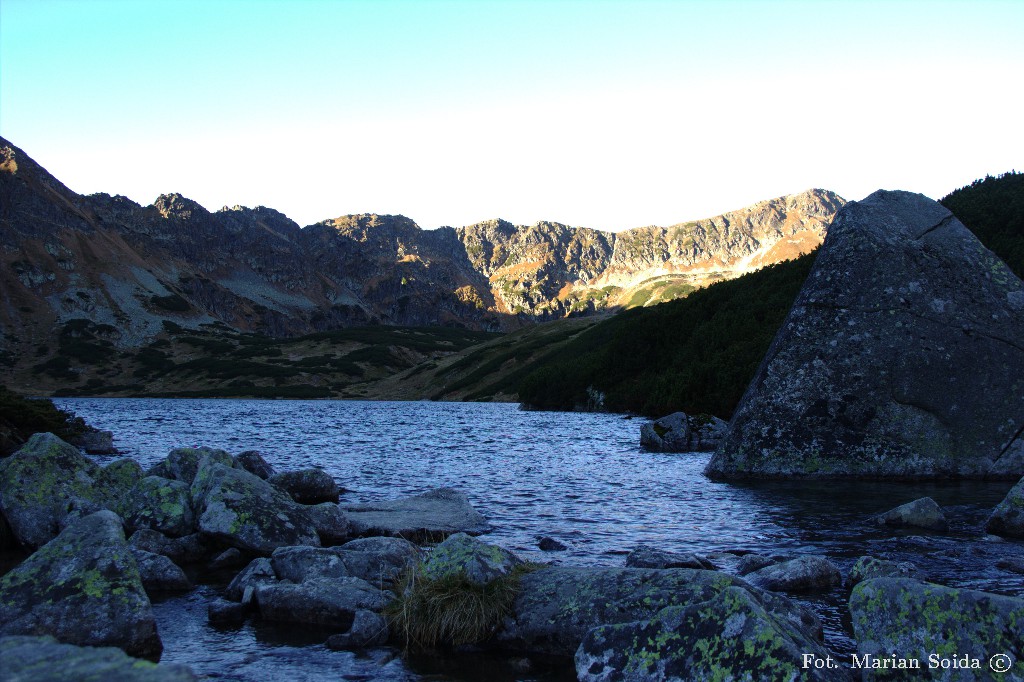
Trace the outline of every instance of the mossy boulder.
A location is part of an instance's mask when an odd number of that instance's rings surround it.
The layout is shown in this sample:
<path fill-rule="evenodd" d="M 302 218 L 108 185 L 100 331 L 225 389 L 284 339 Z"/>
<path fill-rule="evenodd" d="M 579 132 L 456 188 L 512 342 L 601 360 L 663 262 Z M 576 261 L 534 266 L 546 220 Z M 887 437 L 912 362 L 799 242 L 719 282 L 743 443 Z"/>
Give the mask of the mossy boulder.
<path fill-rule="evenodd" d="M 838 681 L 852 679 L 844 669 L 805 669 L 803 656 L 810 654 L 825 661 L 829 654 L 819 643 L 811 640 L 784 620 L 777 619 L 747 590 L 736 586 L 726 588 L 706 601 L 684 606 L 666 607 L 650 620 L 597 627 L 587 632 L 575 655 L 577 679 L 583 682 L 603 682 L 614 680 L 802 680 Z"/>
<path fill-rule="evenodd" d="M 150 661 L 131 657 L 115 647 L 86 647 L 62 643 L 50 636 L 0 636 L 0 670 L 4 679 L 12 681 L 55 682 L 191 682 L 198 679 L 186 666 L 175 664 L 155 664 Z"/>
<path fill-rule="evenodd" d="M 38 548 L 58 535 L 63 519 L 72 511 L 90 513 L 107 507 L 106 491 L 97 487 L 94 483 L 101 468 L 75 448 L 52 434 L 34 434 L 24 446 L 11 456 L 0 461 L 0 507 L 19 543 Z"/>
<path fill-rule="evenodd" d="M 1024 599 L 965 589 L 956 589 L 905 578 L 879 578 L 862 582 L 853 589 L 849 606 L 858 654 L 884 658 L 895 652 L 900 658 L 915 658 L 922 662 L 913 679 L 1024 680 Z M 929 658 L 933 654 L 941 658 L 966 657 L 979 660 L 979 670 L 940 668 L 928 670 Z M 1004 654 L 1010 657 L 1010 670 L 995 676 L 989 666 L 990 656 Z M 900 671 L 875 670 L 872 679 L 910 679 Z"/>
<path fill-rule="evenodd" d="M 191 494 L 195 511 L 198 516 L 198 528 L 203 535 L 246 551 L 268 555 L 278 547 L 300 545 L 320 546 L 319 536 L 307 512 L 282 491 L 250 473 L 208 460 L 197 472 L 191 487 Z"/>
<path fill-rule="evenodd" d="M 123 517 L 131 491 L 134 487 L 144 476 L 143 469 L 139 463 L 131 459 L 122 459 L 110 463 L 100 469 L 94 477 L 94 485 L 98 498 L 103 500 L 107 508 Z"/>
<path fill-rule="evenodd" d="M 999 503 L 986 523 L 986 530 L 990 533 L 1001 536 L 1016 538 L 1024 538 L 1024 479 L 1020 480 L 1009 492 L 1004 499 Z"/>
<path fill-rule="evenodd" d="M 191 485 L 195 478 L 200 466 L 204 459 L 212 463 L 222 464 L 230 468 L 234 465 L 234 461 L 230 454 L 223 450 L 206 447 L 192 448 L 186 447 L 173 449 L 165 459 L 165 469 L 167 473 L 166 477 L 181 481 Z"/>
<path fill-rule="evenodd" d="M 849 572 L 847 583 L 851 588 L 864 581 L 876 578 L 891 577 L 895 578 L 906 577 L 915 578 L 919 577 L 919 572 L 916 566 L 910 562 L 899 562 L 868 556 L 861 556 Z"/>
<path fill-rule="evenodd" d="M 804 556 L 768 566 L 746 575 L 745 579 L 752 584 L 765 590 L 798 593 L 804 593 L 825 591 L 842 584 L 842 576 L 837 566 L 827 559 L 817 556 Z"/>
<path fill-rule="evenodd" d="M 340 488 L 331 475 L 321 468 L 309 468 L 300 470 L 277 473 L 267 479 L 270 483 L 285 491 L 297 502 L 303 504 L 317 504 L 325 502 L 337 503 L 340 495 Z"/>
<path fill-rule="evenodd" d="M 0 634 L 51 635 L 64 642 L 92 646 L 117 646 L 132 655 L 158 659 L 162 648 L 158 635 L 151 605 L 144 589 L 134 555 L 125 541 L 120 520 L 113 512 L 104 510 L 78 520 L 0 579 Z"/>
<path fill-rule="evenodd" d="M 520 591 L 510 616 L 497 636 L 506 647 L 524 651 L 572 656 L 588 631 L 597 626 L 651 620 L 661 610 L 670 606 L 688 606 L 708 601 L 729 587 L 745 589 L 778 620 L 784 620 L 811 638 L 821 638 L 821 623 L 812 613 L 784 597 L 757 590 L 741 579 L 721 572 L 689 569 L 649 569 L 582 567 L 549 567 L 522 575 L 520 582 Z"/>
<path fill-rule="evenodd" d="M 940 531 L 948 531 L 948 521 L 938 504 L 931 497 L 925 497 L 899 506 L 871 519 L 872 523 L 881 526 L 901 528 L 906 527 L 922 528 L 927 530 Z"/>
<path fill-rule="evenodd" d="M 486 543 L 463 533 L 457 533 L 449 537 L 432 549 L 426 561 L 422 563 L 421 572 L 424 577 L 434 580 L 457 574 L 463 575 L 473 584 L 485 584 L 510 572 L 523 561 L 509 551 L 496 545 Z"/>
<path fill-rule="evenodd" d="M 181 481 L 152 476 L 148 476 L 138 481 L 129 494 L 124 515 L 126 524 L 132 529 L 151 529 L 170 536 L 179 537 L 191 534 L 196 531 L 196 520 L 193 512 L 189 485 Z"/>

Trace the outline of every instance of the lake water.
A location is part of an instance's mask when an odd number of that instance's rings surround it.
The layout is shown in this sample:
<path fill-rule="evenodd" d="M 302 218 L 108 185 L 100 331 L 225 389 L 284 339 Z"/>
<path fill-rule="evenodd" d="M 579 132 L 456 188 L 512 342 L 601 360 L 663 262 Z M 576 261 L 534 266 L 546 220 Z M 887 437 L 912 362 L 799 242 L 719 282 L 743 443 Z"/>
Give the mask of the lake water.
<path fill-rule="evenodd" d="M 462 490 L 495 528 L 482 539 L 500 544 L 528 559 L 568 564 L 621 566 L 629 550 L 642 543 L 673 551 L 719 552 L 742 549 L 767 554 L 825 554 L 846 570 L 863 554 L 913 561 L 931 581 L 1016 595 L 1024 594 L 1024 577 L 995 568 L 1000 558 L 1024 555 L 1024 544 L 984 536 L 984 519 L 1012 486 L 1008 483 L 885 484 L 848 482 L 730 484 L 710 481 L 701 474 L 710 455 L 648 453 L 639 448 L 640 419 L 612 414 L 525 412 L 510 404 L 408 402 L 119 399 L 61 399 L 54 402 L 115 435 L 115 445 L 147 467 L 176 447 L 206 445 L 236 453 L 257 449 L 279 470 L 321 465 L 349 490 L 342 500 L 360 502 L 411 495 L 444 485 Z M 412 673 L 433 680 L 556 679 L 572 671 L 492 670 L 479 660 L 469 665 L 434 660 L 390 660 L 394 653 L 382 649 L 361 656 L 322 648 L 322 633 L 305 633 L 251 623 L 239 630 L 221 631 L 206 625 L 205 600 L 216 587 L 203 585 L 194 593 L 155 604 L 167 661 L 184 662 L 200 673 L 229 680 L 397 679 Z M 865 523 L 867 517 L 927 494 L 943 506 L 951 525 L 950 533 L 926 535 L 879 530 Z M 852 649 L 845 617 L 846 592 L 841 589 L 806 600 L 825 621 L 828 646 L 841 653 Z M 537 550 L 537 539 L 548 535 L 569 546 L 565 552 L 547 553 Z M 728 571 L 729 558 L 713 559 Z"/>

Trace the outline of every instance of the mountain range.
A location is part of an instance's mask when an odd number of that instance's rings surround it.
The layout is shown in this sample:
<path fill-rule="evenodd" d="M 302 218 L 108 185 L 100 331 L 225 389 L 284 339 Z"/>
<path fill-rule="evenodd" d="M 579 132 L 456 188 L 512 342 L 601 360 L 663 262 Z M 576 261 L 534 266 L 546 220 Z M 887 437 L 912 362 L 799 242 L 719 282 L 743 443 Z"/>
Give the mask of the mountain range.
<path fill-rule="evenodd" d="M 462 227 L 423 230 L 407 217 L 375 214 L 349 215 L 302 227 L 272 208 L 235 206 L 212 212 L 180 194 L 164 194 L 145 207 L 123 196 L 100 193 L 84 196 L 73 192 L 21 150 L 0 137 L 0 323 L 5 331 L 0 342 L 0 358 L 42 357 L 68 325 L 86 325 L 117 348 L 138 348 L 171 328 L 193 330 L 219 328 L 280 338 L 367 325 L 448 326 L 487 331 L 509 331 L 535 322 L 656 303 L 677 298 L 713 281 L 729 279 L 817 248 L 833 215 L 846 202 L 831 191 L 816 189 L 765 201 L 717 217 L 664 227 L 644 227 L 613 233 L 543 221 L 527 227 L 496 219 Z"/>

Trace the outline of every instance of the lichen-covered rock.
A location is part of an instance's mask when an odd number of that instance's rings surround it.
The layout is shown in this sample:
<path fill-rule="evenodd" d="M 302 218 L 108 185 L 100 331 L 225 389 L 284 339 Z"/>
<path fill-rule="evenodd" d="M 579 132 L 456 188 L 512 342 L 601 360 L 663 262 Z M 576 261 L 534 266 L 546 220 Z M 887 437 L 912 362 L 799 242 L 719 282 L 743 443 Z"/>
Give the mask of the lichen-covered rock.
<path fill-rule="evenodd" d="M 369 553 L 377 556 L 377 560 L 391 565 L 404 566 L 415 564 L 422 556 L 423 550 L 412 542 L 400 537 L 367 537 L 348 541 L 338 548 L 343 550 Z"/>
<path fill-rule="evenodd" d="M 236 468 L 240 468 L 253 474 L 264 480 L 268 479 L 276 473 L 274 469 L 258 451 L 252 450 L 243 452 L 234 457 Z"/>
<path fill-rule="evenodd" d="M 222 464 L 229 468 L 234 466 L 234 459 L 224 450 L 206 447 L 192 448 L 185 447 L 172 450 L 165 459 L 167 475 L 166 477 L 181 481 L 189 485 L 193 483 L 200 466 L 204 459 L 211 464 L 215 463 Z"/>
<path fill-rule="evenodd" d="M 937 503 L 931 497 L 925 497 L 899 506 L 873 518 L 872 522 L 877 525 L 891 527 L 914 527 L 938 531 L 948 530 L 948 521 Z"/>
<path fill-rule="evenodd" d="M 198 532 L 177 538 L 170 538 L 157 531 L 149 529 L 141 529 L 136 531 L 130 536 L 129 543 L 132 547 L 165 556 L 180 565 L 194 564 L 204 562 L 210 555 L 212 550 L 210 546 Z"/>
<path fill-rule="evenodd" d="M 699 415 L 689 416 L 683 412 L 676 412 L 653 421 L 644 423 L 641 427 L 640 436 L 641 446 L 650 450 L 662 452 L 683 452 L 710 451 L 716 449 L 727 429 L 727 422 L 710 415 Z"/>
<path fill-rule="evenodd" d="M 830 682 L 851 679 L 844 668 L 819 670 L 804 667 L 805 654 L 826 660 L 828 653 L 820 644 L 809 639 L 785 621 L 776 619 L 746 590 L 739 587 L 727 587 L 706 601 L 684 606 L 666 607 L 650 620 L 597 627 L 587 632 L 575 655 L 577 679 L 583 682 L 606 682 L 615 680 L 817 680 Z"/>
<path fill-rule="evenodd" d="M 360 610 L 381 611 L 394 596 L 361 579 L 353 577 L 338 577 L 329 579 L 311 579 L 299 584 L 284 582 L 261 584 L 255 588 L 255 597 L 261 618 L 270 621 L 278 621 L 327 626 L 347 630 L 351 628 L 356 612 Z"/>
<path fill-rule="evenodd" d="M 346 650 L 366 648 L 386 644 L 389 636 L 389 628 L 386 620 L 379 614 L 366 610 L 357 610 L 351 627 L 348 632 L 333 635 L 327 640 L 326 645 L 331 650 Z"/>
<path fill-rule="evenodd" d="M 107 680 L 121 682 L 192 682 L 198 679 L 186 666 L 175 664 L 156 664 L 146 660 L 131 657 L 116 647 L 92 647 L 61 643 L 49 636 L 0 636 L 0 677 L 11 682 L 75 682 Z"/>
<path fill-rule="evenodd" d="M 778 620 L 787 622 L 811 638 L 821 638 L 821 623 L 812 613 L 782 596 L 759 591 L 739 578 L 718 572 L 688 569 L 647 569 L 580 567 L 548 567 L 523 575 L 520 580 L 520 590 L 512 611 L 496 637 L 508 647 L 525 651 L 561 655 L 573 655 L 587 631 L 597 626 L 651 620 L 661 609 L 671 606 L 687 606 L 708 601 L 729 587 L 738 587 L 748 591 Z"/>
<path fill-rule="evenodd" d="M 281 546 L 306 545 L 319 546 L 319 537 L 309 515 L 285 493 L 254 475 L 219 463 L 206 463 L 199 469 L 191 486 L 191 493 L 195 511 L 199 517 L 198 526 L 201 533 L 237 548 L 259 554 L 269 554 Z"/>
<path fill-rule="evenodd" d="M 60 524 L 69 511 L 82 505 L 89 505 L 95 511 L 103 507 L 93 484 L 99 467 L 76 448 L 50 433 L 32 435 L 24 446 L 12 455 L 0 461 L 0 507 L 19 542 L 32 547 L 41 546 L 55 537 L 60 530 Z"/>
<path fill-rule="evenodd" d="M 986 531 L 995 535 L 1016 538 L 1024 538 L 1024 479 L 1020 480 L 1009 492 L 1004 499 L 999 503 L 986 523 Z"/>
<path fill-rule="evenodd" d="M 452 535 L 432 549 L 426 561 L 422 563 L 421 571 L 424 576 L 431 579 L 438 579 L 459 574 L 464 575 L 470 582 L 482 585 L 507 574 L 522 561 L 511 552 L 499 546 L 486 543 L 463 533 Z"/>
<path fill-rule="evenodd" d="M 847 580 L 848 586 L 852 588 L 861 582 L 875 578 L 892 577 L 897 578 L 904 577 L 917 578 L 919 573 L 917 568 L 912 562 L 897 562 L 869 556 L 861 556 L 851 570 Z"/>
<path fill-rule="evenodd" d="M 683 554 L 668 552 L 644 545 L 640 545 L 627 555 L 625 565 L 634 568 L 652 568 L 656 569 L 679 568 L 685 568 L 715 570 L 716 568 L 709 560 L 692 553 Z"/>
<path fill-rule="evenodd" d="M 74 444 L 83 449 L 89 454 L 108 455 L 119 454 L 119 450 L 113 445 L 113 433 L 108 430 L 103 430 L 93 429 L 79 436 L 77 440 Z"/>
<path fill-rule="evenodd" d="M 744 576 L 751 584 L 766 590 L 799 593 L 823 591 L 842 584 L 841 571 L 830 561 L 820 556 L 805 556 L 765 567 Z"/>
<path fill-rule="evenodd" d="M 102 468 L 95 474 L 93 484 L 96 494 L 96 499 L 101 500 L 105 507 L 123 517 L 126 512 L 127 504 L 134 487 L 144 475 L 142 468 L 136 461 L 129 459 L 123 459 L 110 463 Z"/>
<path fill-rule="evenodd" d="M 162 647 L 157 632 L 151 605 L 143 586 L 135 558 L 125 541 L 120 520 L 113 512 L 104 510 L 78 520 L 0 579 L 0 634 L 53 635 L 62 641 L 74 644 L 100 646 L 118 646 L 130 654 L 158 660 Z"/>
<path fill-rule="evenodd" d="M 385 535 L 402 537 L 415 542 L 439 541 L 451 534 L 462 532 L 472 535 L 479 535 L 489 531 L 490 527 L 482 515 L 474 509 L 465 494 L 450 488 L 440 488 L 415 496 L 367 504 L 341 506 L 352 523 L 355 534 L 364 536 Z"/>
<path fill-rule="evenodd" d="M 371 552 L 349 550 L 342 547 L 323 548 L 309 547 L 282 547 L 274 551 L 271 560 L 275 574 L 280 579 L 298 583 L 313 579 L 343 577 L 358 577 L 381 588 L 389 588 L 405 569 L 412 565 L 412 561 L 407 554 L 400 556 Z"/>
<path fill-rule="evenodd" d="M 151 529 L 170 536 L 179 537 L 193 533 L 196 529 L 196 523 L 191 504 L 190 487 L 182 481 L 151 476 L 147 476 L 139 481 L 130 492 L 125 511 L 125 523 L 131 529 Z"/>
<path fill-rule="evenodd" d="M 325 502 L 323 503 L 309 506 L 305 509 L 320 539 L 321 545 L 326 547 L 340 544 L 354 536 L 352 523 L 336 503 Z"/>
<path fill-rule="evenodd" d="M 1020 380 L 1024 346 L 1014 340 L 1024 338 L 1024 283 L 945 208 L 920 194 L 879 190 L 862 201 L 849 203 L 835 216 L 810 274 L 733 417 L 728 434 L 705 471 L 715 478 L 894 477 L 913 479 L 956 477 L 1018 477 L 1024 474 L 1024 441 L 1019 432 L 1024 419 L 1024 383 Z"/>
<path fill-rule="evenodd" d="M 303 504 L 317 504 L 325 502 L 338 503 L 341 488 L 327 472 L 319 468 L 310 468 L 300 470 L 277 473 L 267 479 L 272 484 L 285 491 L 297 502 Z"/>
<path fill-rule="evenodd" d="M 135 548 L 130 549 L 135 558 L 142 583 L 147 593 L 155 591 L 184 591 L 192 589 L 192 585 L 182 569 L 167 557 L 162 555 Z"/>
<path fill-rule="evenodd" d="M 256 587 L 262 584 L 270 584 L 279 581 L 270 559 L 263 557 L 255 559 L 232 580 L 227 587 L 224 594 L 226 599 L 238 602 L 248 603 L 254 595 Z"/>
<path fill-rule="evenodd" d="M 920 660 L 921 667 L 913 677 L 900 676 L 899 671 L 876 671 L 872 679 L 1015 680 L 1024 679 L 1024 599 L 1009 597 L 972 590 L 950 588 L 906 578 L 879 578 L 862 582 L 853 589 L 849 604 L 858 655 L 885 659 L 895 652 L 900 658 Z M 929 658 L 934 654 L 940 658 L 966 657 L 968 661 L 978 660 L 978 669 L 928 668 Z M 993 675 L 988 662 L 995 653 L 1009 656 L 1010 668 L 1003 674 Z"/>

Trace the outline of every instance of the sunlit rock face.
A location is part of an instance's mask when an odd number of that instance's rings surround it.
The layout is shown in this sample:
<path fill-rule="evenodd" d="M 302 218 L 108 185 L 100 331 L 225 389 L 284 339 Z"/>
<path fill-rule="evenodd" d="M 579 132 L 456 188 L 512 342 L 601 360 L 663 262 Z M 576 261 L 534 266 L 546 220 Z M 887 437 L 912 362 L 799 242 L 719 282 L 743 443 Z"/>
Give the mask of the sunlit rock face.
<path fill-rule="evenodd" d="M 860 202 L 847 204 L 834 220 L 813 269 L 734 416 L 727 437 L 706 469 L 709 476 L 725 478 L 792 477 L 897 477 L 904 478 L 985 477 L 1018 478 L 1024 471 L 1024 300 L 1024 284 L 941 205 L 921 195 L 898 191 L 879 191 Z"/>

